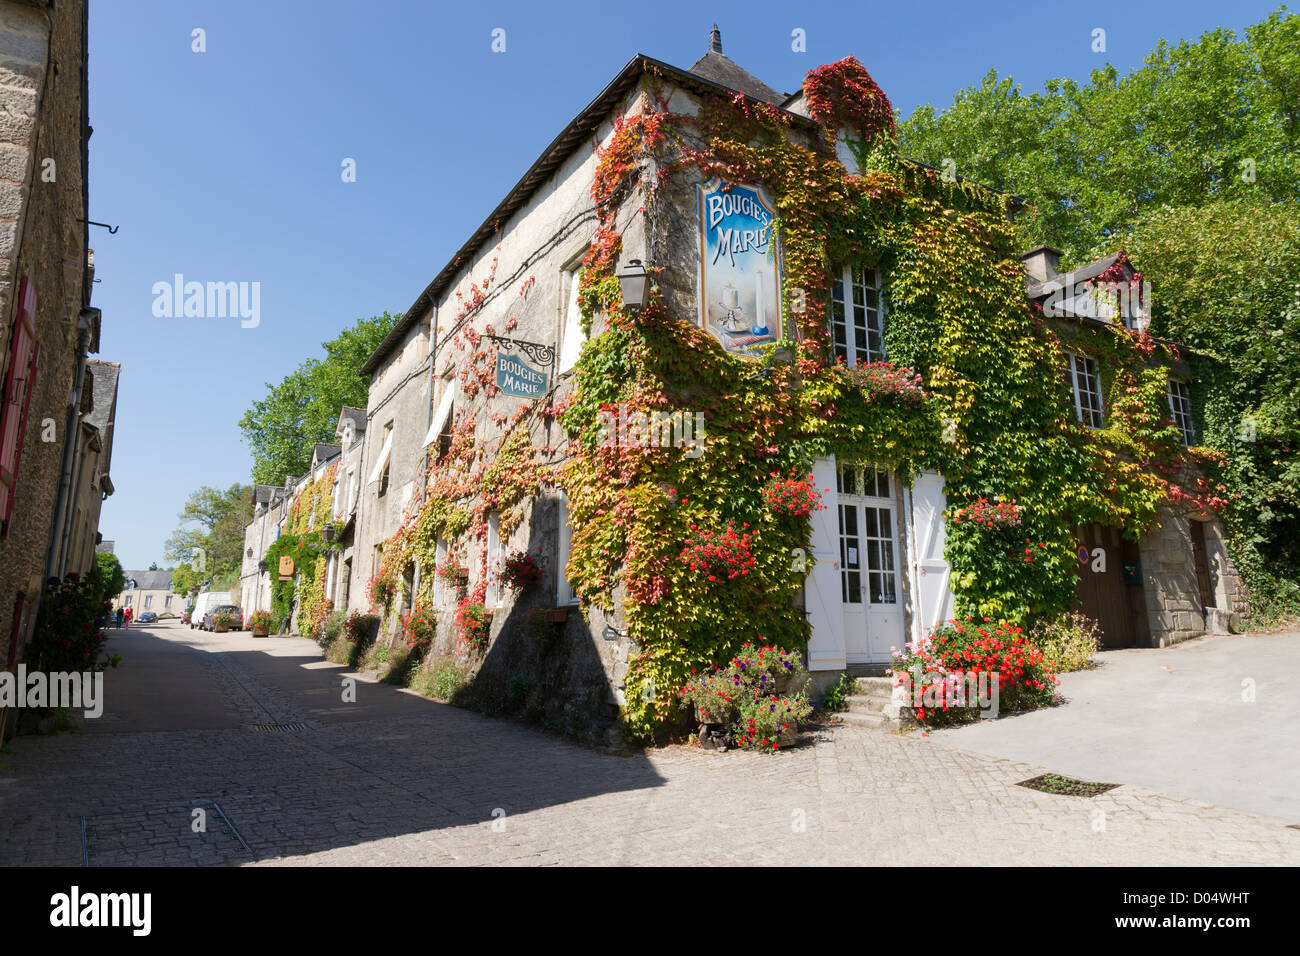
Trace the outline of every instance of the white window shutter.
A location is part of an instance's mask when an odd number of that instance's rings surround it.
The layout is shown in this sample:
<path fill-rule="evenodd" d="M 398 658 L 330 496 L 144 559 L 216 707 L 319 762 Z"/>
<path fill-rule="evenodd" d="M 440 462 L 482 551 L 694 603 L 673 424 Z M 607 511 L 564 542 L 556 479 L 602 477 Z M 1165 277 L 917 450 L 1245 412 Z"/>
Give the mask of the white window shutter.
<path fill-rule="evenodd" d="M 912 501 L 913 579 L 917 601 L 912 623 L 912 640 L 919 640 L 936 624 L 951 617 L 953 613 L 953 595 L 950 589 L 950 568 L 943 556 L 945 541 L 945 520 L 943 515 L 946 505 L 943 476 L 932 472 L 923 472 L 916 478 L 911 494 Z"/>
<path fill-rule="evenodd" d="M 814 461 L 812 472 L 815 485 L 822 494 L 824 508 L 812 514 L 811 554 L 808 559 L 812 566 L 805 583 L 805 603 L 811 630 L 808 647 L 808 666 L 810 670 L 838 670 L 846 667 L 840 569 L 839 563 L 838 513 L 835 488 L 836 466 L 834 456 Z"/>
<path fill-rule="evenodd" d="M 374 468 L 368 482 L 373 483 L 379 481 L 392 450 L 392 431 L 390 430 L 385 438 Z"/>
<path fill-rule="evenodd" d="M 423 444 L 425 448 L 435 441 L 442 432 L 451 408 L 455 391 L 454 380 L 445 382 L 443 392 Z"/>
<path fill-rule="evenodd" d="M 573 368 L 578 360 L 585 337 L 582 332 L 579 299 L 580 278 L 582 273 L 581 269 L 571 272 L 569 295 L 565 315 L 565 321 L 560 348 L 560 354 L 557 374 L 562 374 Z"/>

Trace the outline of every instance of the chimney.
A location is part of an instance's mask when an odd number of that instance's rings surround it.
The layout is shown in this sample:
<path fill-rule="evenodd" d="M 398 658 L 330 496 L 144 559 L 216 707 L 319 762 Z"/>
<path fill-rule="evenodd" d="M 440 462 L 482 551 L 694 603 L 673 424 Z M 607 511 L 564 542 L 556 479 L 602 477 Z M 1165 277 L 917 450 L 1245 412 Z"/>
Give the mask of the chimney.
<path fill-rule="evenodd" d="M 722 54 L 722 48 L 720 31 L 716 22 L 712 28 L 710 36 L 709 51 L 715 53 Z"/>
<path fill-rule="evenodd" d="M 1062 251 L 1051 246 L 1041 245 L 1020 255 L 1027 276 L 1032 280 L 1038 283 L 1045 282 L 1059 275 L 1059 264 Z"/>

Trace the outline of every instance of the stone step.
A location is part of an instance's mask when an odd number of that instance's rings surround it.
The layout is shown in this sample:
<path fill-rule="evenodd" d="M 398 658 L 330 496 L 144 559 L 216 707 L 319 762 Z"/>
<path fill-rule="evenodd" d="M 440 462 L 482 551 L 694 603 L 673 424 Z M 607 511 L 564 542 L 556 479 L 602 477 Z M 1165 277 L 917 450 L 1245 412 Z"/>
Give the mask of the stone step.
<path fill-rule="evenodd" d="M 893 725 L 880 712 L 867 714 L 850 711 L 837 713 L 837 717 L 845 724 L 871 729 L 892 729 Z"/>
<path fill-rule="evenodd" d="M 845 703 L 849 711 L 857 713 L 881 713 L 891 701 L 890 697 L 874 696 L 852 695 L 845 698 Z"/>
<path fill-rule="evenodd" d="M 893 677 L 888 677 L 856 677 L 857 694 L 865 696 L 891 698 L 893 690 Z"/>

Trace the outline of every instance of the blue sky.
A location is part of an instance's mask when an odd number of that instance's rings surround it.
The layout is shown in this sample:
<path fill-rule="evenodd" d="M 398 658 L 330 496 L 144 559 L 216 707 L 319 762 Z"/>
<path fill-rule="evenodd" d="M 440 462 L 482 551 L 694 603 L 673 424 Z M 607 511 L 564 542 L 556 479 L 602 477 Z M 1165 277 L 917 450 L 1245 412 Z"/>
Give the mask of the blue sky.
<path fill-rule="evenodd" d="M 92 0 L 90 19 L 91 218 L 121 226 L 116 236 L 92 227 L 97 277 L 93 303 L 104 310 L 100 359 L 122 363 L 112 475 L 117 492 L 105 503 L 100 528 L 128 569 L 166 564 L 163 545 L 192 489 L 250 481 L 250 457 L 236 424 L 251 402 L 357 317 L 404 310 L 567 122 L 639 51 L 685 68 L 703 54 L 715 19 L 728 56 L 775 88 L 793 92 L 808 69 L 855 53 L 905 116 L 927 101 L 941 107 L 993 67 L 1032 90 L 1054 75 L 1078 78 L 1109 61 L 1127 72 L 1161 39 L 1192 38 L 1220 25 L 1237 30 L 1267 17 L 1276 4 L 1248 2 L 1058 3 L 677 3 L 475 3 L 226 0 L 201 3 Z M 188 281 L 260 283 L 260 323 L 245 329 L 238 318 L 155 318 L 153 286 L 179 273 Z M 1106 30 L 1106 53 L 1091 52 L 1093 29 Z M 806 31 L 807 53 L 791 51 L 794 29 Z M 343 159 L 356 161 L 356 182 L 342 182 Z M 505 29 L 505 53 L 490 50 L 495 28 Z M 203 29 L 207 52 L 192 51 L 194 29 Z"/>

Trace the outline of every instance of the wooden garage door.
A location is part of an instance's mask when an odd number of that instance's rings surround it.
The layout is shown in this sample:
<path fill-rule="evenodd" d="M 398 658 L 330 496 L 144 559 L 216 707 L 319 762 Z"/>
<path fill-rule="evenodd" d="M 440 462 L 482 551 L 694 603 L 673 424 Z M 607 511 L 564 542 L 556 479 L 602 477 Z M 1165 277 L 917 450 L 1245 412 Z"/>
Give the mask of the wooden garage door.
<path fill-rule="evenodd" d="M 1077 529 L 1078 591 L 1082 612 L 1097 621 L 1101 631 L 1103 647 L 1132 647 L 1136 640 L 1136 629 L 1128 591 L 1124 581 L 1124 565 L 1128 560 L 1136 561 L 1136 546 L 1122 540 L 1119 529 L 1094 524 Z"/>

